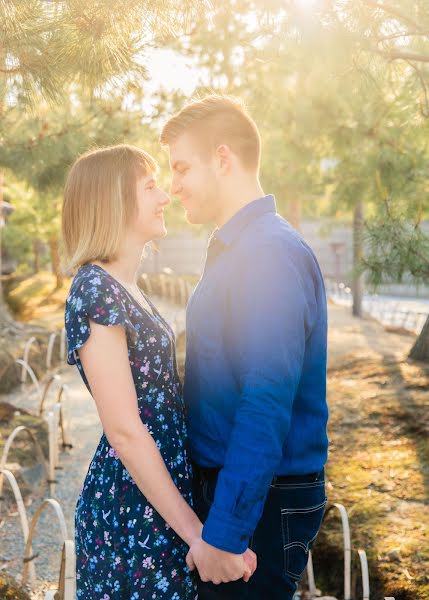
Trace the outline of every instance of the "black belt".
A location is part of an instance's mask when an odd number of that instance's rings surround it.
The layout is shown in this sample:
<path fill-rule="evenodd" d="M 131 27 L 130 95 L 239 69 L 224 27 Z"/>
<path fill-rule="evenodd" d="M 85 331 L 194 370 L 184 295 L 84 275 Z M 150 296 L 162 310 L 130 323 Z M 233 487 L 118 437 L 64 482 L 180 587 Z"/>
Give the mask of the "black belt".
<path fill-rule="evenodd" d="M 277 475 L 273 477 L 272 484 L 305 483 L 311 483 L 324 480 L 324 468 L 321 471 L 303 475 Z M 202 478 L 211 480 L 217 477 L 221 467 L 202 467 L 194 462 L 192 465 L 195 475 L 202 477 Z"/>

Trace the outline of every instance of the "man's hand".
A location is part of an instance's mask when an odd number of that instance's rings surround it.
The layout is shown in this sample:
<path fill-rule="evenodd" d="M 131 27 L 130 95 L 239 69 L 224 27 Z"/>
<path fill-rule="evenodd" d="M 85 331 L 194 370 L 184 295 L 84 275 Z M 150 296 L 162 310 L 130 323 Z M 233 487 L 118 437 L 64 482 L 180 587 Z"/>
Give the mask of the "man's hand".
<path fill-rule="evenodd" d="M 247 548 L 247 549 L 243 555 L 243 558 L 250 570 L 250 574 L 247 570 L 243 577 L 243 578 L 245 582 L 248 582 L 250 578 L 254 573 L 256 571 L 257 565 L 257 555 L 249 548 Z"/>
<path fill-rule="evenodd" d="M 246 582 L 249 580 L 256 568 L 256 555 L 248 548 L 244 554 L 234 554 L 220 550 L 208 544 L 200 538 L 191 545 L 186 560 L 191 571 L 196 567 L 202 581 L 210 581 L 215 584 L 226 583 L 243 578 Z"/>

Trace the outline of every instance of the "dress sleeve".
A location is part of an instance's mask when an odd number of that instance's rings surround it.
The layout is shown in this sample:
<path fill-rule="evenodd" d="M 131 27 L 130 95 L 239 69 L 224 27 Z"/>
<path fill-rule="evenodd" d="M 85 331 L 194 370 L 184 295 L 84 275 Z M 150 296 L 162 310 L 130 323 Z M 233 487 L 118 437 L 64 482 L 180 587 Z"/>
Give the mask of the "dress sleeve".
<path fill-rule="evenodd" d="M 128 346 L 135 346 L 137 339 L 138 331 L 131 321 L 124 302 L 123 293 L 115 282 L 106 274 L 90 273 L 83 276 L 77 275 L 73 282 L 66 302 L 65 313 L 65 324 L 67 344 L 67 364 L 72 365 L 76 364 L 76 356 L 78 349 L 82 347 L 88 339 L 91 332 L 90 319 L 97 323 L 107 326 L 115 326 L 119 325 L 125 327 Z"/>

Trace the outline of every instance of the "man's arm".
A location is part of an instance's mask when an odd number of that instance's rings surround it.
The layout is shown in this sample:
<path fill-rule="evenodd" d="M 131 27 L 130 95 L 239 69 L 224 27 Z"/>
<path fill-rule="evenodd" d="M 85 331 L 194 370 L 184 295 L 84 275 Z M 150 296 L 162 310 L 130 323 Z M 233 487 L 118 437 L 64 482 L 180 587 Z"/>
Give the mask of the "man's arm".
<path fill-rule="evenodd" d="M 224 466 L 219 475 L 214 501 L 203 529 L 202 540 L 221 550 L 234 553 L 243 553 L 260 518 L 270 483 L 282 457 L 282 449 L 289 431 L 293 404 L 301 376 L 306 339 L 311 327 L 312 310 L 315 306 L 314 284 L 311 271 L 306 264 L 307 258 L 295 252 L 296 256 L 287 255 L 280 242 L 273 241 L 255 249 L 254 255 L 247 258 L 231 287 L 227 337 L 231 363 L 240 391 L 241 397 L 228 445 Z"/>

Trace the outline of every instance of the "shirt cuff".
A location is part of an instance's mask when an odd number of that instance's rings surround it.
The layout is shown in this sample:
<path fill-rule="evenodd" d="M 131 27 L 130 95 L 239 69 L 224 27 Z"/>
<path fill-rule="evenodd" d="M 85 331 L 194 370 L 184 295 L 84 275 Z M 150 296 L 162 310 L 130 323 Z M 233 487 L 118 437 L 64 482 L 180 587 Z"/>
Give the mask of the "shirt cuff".
<path fill-rule="evenodd" d="M 236 554 L 243 554 L 248 547 L 250 537 L 253 534 L 253 530 L 249 529 L 250 523 L 230 514 L 218 509 L 214 506 L 212 506 L 202 532 L 202 539 L 207 543 L 221 550 Z"/>

